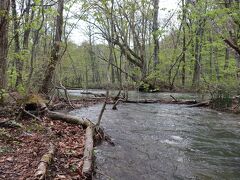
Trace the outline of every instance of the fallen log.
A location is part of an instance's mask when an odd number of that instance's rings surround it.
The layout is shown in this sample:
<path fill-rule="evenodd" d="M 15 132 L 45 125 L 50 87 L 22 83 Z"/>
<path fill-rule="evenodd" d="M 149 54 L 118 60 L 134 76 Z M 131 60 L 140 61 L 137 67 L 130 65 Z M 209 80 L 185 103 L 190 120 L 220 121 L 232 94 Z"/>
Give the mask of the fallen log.
<path fill-rule="evenodd" d="M 89 92 L 81 92 L 81 94 L 88 95 L 93 95 L 95 97 L 105 97 L 105 94 L 100 93 L 100 94 Z"/>
<path fill-rule="evenodd" d="M 79 117 L 73 116 L 66 114 L 58 112 L 50 111 L 47 112 L 47 117 L 51 118 L 49 119 L 57 120 L 61 120 L 68 123 L 74 124 L 81 125 L 85 128 L 90 127 L 88 126 L 93 126 L 93 124 L 90 120 L 86 119 L 83 119 Z"/>
<path fill-rule="evenodd" d="M 198 102 L 195 100 L 180 100 L 182 101 L 178 100 L 177 102 L 173 101 L 172 104 L 195 104 Z"/>
<path fill-rule="evenodd" d="M 205 107 L 210 105 L 210 101 L 206 101 L 198 103 L 192 105 L 186 106 L 189 107 Z"/>
<path fill-rule="evenodd" d="M 45 178 L 47 173 L 47 169 L 50 164 L 52 160 L 54 155 L 55 149 L 54 145 L 51 142 L 50 145 L 49 149 L 47 153 L 43 155 L 38 166 L 37 170 L 35 174 L 35 177 L 40 180 L 46 179 Z"/>
<path fill-rule="evenodd" d="M 128 100 L 122 101 L 125 103 L 147 103 L 145 104 L 150 103 L 159 103 L 162 101 L 160 100 L 153 100 L 146 99 L 142 100 L 136 100 L 138 101 L 132 100 Z"/>
<path fill-rule="evenodd" d="M 82 172 L 84 176 L 88 179 L 91 179 L 92 171 L 92 167 L 93 163 L 92 165 L 93 157 L 93 149 L 94 145 L 93 140 L 93 126 L 88 126 L 86 130 L 85 141 L 84 158 L 83 167 Z"/>

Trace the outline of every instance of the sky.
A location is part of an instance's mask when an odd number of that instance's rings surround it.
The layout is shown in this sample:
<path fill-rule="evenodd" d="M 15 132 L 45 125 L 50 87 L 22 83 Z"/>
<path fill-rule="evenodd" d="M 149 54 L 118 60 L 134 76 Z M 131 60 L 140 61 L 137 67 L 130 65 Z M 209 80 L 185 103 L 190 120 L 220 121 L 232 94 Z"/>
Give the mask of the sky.
<path fill-rule="evenodd" d="M 87 24 L 85 22 L 81 21 L 80 20 L 77 26 L 72 32 L 70 36 L 71 41 L 79 45 L 85 41 L 89 40 L 86 34 Z M 178 4 L 179 0 L 158 0 L 160 1 L 159 6 L 160 9 L 166 8 L 164 9 L 167 9 L 164 11 L 160 10 L 159 15 L 159 17 L 160 23 L 162 19 L 166 18 L 169 10 L 176 10 L 178 8 Z"/>

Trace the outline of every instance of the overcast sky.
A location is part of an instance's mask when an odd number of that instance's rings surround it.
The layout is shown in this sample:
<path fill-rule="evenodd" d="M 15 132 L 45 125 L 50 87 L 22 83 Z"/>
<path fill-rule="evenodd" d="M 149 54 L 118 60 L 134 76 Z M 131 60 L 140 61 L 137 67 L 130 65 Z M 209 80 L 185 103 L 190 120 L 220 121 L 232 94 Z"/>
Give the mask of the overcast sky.
<path fill-rule="evenodd" d="M 86 28 L 87 24 L 82 21 L 81 20 L 78 24 L 77 28 L 73 30 L 70 37 L 72 41 L 79 45 L 83 42 L 88 40 L 88 36 L 87 38 L 85 31 L 86 33 Z M 159 16 L 160 20 L 167 17 L 169 9 L 170 10 L 175 10 L 177 9 L 179 0 L 160 0 L 160 4 L 159 5 L 160 9 L 165 8 L 167 9 L 164 11 L 160 11 Z"/>

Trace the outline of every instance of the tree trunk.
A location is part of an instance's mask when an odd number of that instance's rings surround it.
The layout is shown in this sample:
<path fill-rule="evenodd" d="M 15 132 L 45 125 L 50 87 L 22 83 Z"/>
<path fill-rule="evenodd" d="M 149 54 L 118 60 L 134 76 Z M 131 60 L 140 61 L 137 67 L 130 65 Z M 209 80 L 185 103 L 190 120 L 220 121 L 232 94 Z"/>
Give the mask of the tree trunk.
<path fill-rule="evenodd" d="M 93 134 L 94 128 L 90 126 L 88 128 L 87 126 L 85 137 L 85 144 L 84 155 L 85 159 L 84 160 L 82 172 L 84 176 L 90 179 L 92 179 L 91 176 L 93 166 L 92 161 L 93 163 L 93 149 L 94 145 L 93 136 L 94 132 Z"/>
<path fill-rule="evenodd" d="M 210 72 L 209 77 L 210 75 L 210 80 L 212 80 L 213 74 L 213 47 L 212 43 L 213 41 L 212 36 L 212 32 L 209 33 L 211 33 L 209 38 L 210 46 L 210 51 L 209 49 L 210 53 L 209 57 L 210 55 L 209 64 L 210 68 L 209 66 L 210 69 L 209 74 Z"/>
<path fill-rule="evenodd" d="M 204 32 L 203 25 L 199 25 L 199 27 L 197 31 L 196 37 L 195 52 L 195 59 L 194 72 L 192 86 L 195 87 L 199 87 L 200 83 L 201 73 L 201 67 L 202 51 L 203 35 Z"/>
<path fill-rule="evenodd" d="M 229 65 L 230 51 L 228 47 L 226 47 L 225 50 L 225 59 L 224 70 L 228 69 Z"/>
<path fill-rule="evenodd" d="M 7 61 L 8 43 L 8 19 L 10 4 L 10 0 L 1 0 L 0 3 L 0 9 L 1 13 L 0 20 L 0 91 L 7 88 Z M 3 100 L 4 99 L 0 97 L 0 104 Z"/>
<path fill-rule="evenodd" d="M 237 79 L 240 80 L 240 56 L 236 51 L 235 53 L 235 58 L 237 69 L 237 73 L 236 71 L 237 75 Z"/>
<path fill-rule="evenodd" d="M 185 2 L 186 1 L 182 0 L 182 17 L 183 33 L 183 41 L 182 52 L 183 50 L 182 63 L 183 63 L 182 66 L 182 85 L 184 88 L 185 84 L 185 73 L 186 69 L 185 71 L 186 61 L 186 27 L 185 29 L 186 21 L 186 11 Z"/>
<path fill-rule="evenodd" d="M 63 25 L 63 16 L 64 0 L 58 0 L 58 9 L 57 11 L 58 13 L 56 21 L 56 27 L 55 38 L 54 43 L 52 48 L 50 61 L 47 68 L 45 72 L 45 74 L 41 89 L 40 88 L 40 93 L 44 93 L 47 94 L 49 93 L 49 89 L 51 85 L 51 82 L 53 78 L 53 75 L 55 71 L 57 63 L 60 61 L 60 52 L 61 40 Z"/>
<path fill-rule="evenodd" d="M 217 80 L 219 81 L 220 79 L 220 75 L 218 61 L 218 48 L 217 47 L 213 48 L 215 49 L 214 52 L 214 63 L 216 75 Z"/>
<path fill-rule="evenodd" d="M 158 31 L 159 27 L 158 26 L 158 20 L 159 4 L 159 0 L 154 0 L 154 10 L 153 25 L 153 33 L 154 49 L 154 69 L 156 69 L 156 67 L 159 62 L 159 55 L 158 57 L 159 51 L 159 46 Z"/>
<path fill-rule="evenodd" d="M 23 60 L 21 60 L 20 55 L 21 50 L 20 45 L 20 41 L 19 28 L 20 30 L 19 23 L 20 23 L 18 19 L 17 9 L 16 5 L 16 1 L 14 0 L 12 0 L 12 8 L 13 24 L 14 34 L 15 50 L 14 49 L 15 55 L 16 71 L 17 75 L 15 87 L 17 87 L 22 84 L 22 78 L 23 64 Z"/>

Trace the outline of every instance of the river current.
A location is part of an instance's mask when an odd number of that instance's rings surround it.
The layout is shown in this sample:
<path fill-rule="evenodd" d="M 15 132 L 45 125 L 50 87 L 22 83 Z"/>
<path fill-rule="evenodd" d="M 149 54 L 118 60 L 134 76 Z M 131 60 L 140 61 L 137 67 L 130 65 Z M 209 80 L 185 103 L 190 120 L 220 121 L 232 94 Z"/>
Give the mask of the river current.
<path fill-rule="evenodd" d="M 240 119 L 239 115 L 229 114 L 203 108 L 190 108 L 185 105 L 153 104 L 119 104 L 117 112 L 111 109 L 112 105 L 107 106 L 102 119 L 102 125 L 107 133 L 112 137 L 115 143 L 114 147 L 104 143 L 96 148 L 94 152 L 96 156 L 96 174 L 95 179 L 134 180 L 140 180 L 203 179 L 240 179 Z M 95 122 L 101 109 L 102 105 L 97 105 L 72 111 L 71 114 L 91 119 Z M 169 93 L 148 94 L 144 93 L 132 92 L 132 99 L 168 97 Z M 183 94 L 175 94 L 176 97 L 183 97 Z M 194 97 L 191 93 L 189 96 Z"/>

